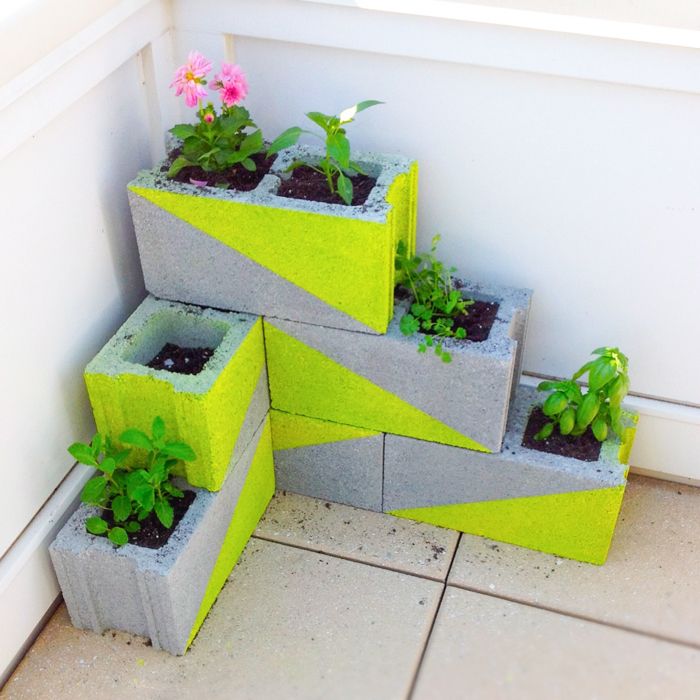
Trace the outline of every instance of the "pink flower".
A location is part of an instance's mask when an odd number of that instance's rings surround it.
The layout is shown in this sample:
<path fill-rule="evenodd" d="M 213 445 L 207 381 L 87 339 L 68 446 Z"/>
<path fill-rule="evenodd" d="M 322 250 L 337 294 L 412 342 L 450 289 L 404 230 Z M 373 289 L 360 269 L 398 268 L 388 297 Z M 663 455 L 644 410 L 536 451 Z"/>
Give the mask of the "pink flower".
<path fill-rule="evenodd" d="M 214 76 L 213 87 L 218 90 L 222 101 L 226 107 L 230 107 L 242 101 L 246 96 L 248 92 L 248 83 L 242 70 L 238 65 L 222 63 L 221 73 Z"/>
<path fill-rule="evenodd" d="M 210 61 L 197 51 L 191 51 L 188 56 L 187 62 L 176 71 L 173 81 L 170 86 L 176 88 L 175 96 L 179 96 L 184 93 L 187 106 L 192 107 L 196 107 L 200 99 L 207 96 L 204 79 L 211 69 L 212 65 Z"/>

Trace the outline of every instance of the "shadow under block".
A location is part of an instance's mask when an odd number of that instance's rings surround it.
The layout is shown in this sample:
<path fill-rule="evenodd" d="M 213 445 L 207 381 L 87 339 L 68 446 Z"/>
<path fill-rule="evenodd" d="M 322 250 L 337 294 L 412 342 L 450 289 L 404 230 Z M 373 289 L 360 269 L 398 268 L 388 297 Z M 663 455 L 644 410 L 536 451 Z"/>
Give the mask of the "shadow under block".
<path fill-rule="evenodd" d="M 223 484 L 231 458 L 236 459 L 270 408 L 261 319 L 252 315 L 206 309 L 157 299 L 149 295 L 85 369 L 85 378 L 98 430 L 116 439 L 126 428 L 135 427 L 149 433 L 154 417 L 161 416 L 165 422 L 167 439 L 184 441 L 191 445 L 197 457 L 180 472 L 191 485 L 217 491 Z M 169 342 L 185 347 L 210 347 L 216 350 L 199 374 L 188 375 L 152 369 L 145 365 Z"/>
<path fill-rule="evenodd" d="M 399 301 L 386 335 L 379 336 L 266 317 L 264 326 L 272 407 L 286 412 L 394 434 L 482 451 L 499 451 L 504 435 L 512 385 L 519 362 L 530 302 L 530 291 L 509 288 L 464 285 L 465 297 L 500 301 L 498 315 L 488 339 L 482 342 L 447 340 L 444 345 L 452 354 L 452 363 L 444 363 L 432 353 L 417 353 L 421 334 L 407 339 L 398 327 L 407 303 Z"/>
<path fill-rule="evenodd" d="M 384 490 L 384 510 L 394 515 L 474 534 L 594 564 L 603 564 L 607 556 L 627 481 L 627 464 L 636 426 L 637 415 L 625 414 L 626 430 L 622 440 L 610 439 L 602 444 L 598 462 L 587 462 L 522 447 L 522 438 L 532 406 L 541 404 L 541 396 L 532 388 L 520 386 L 510 412 L 507 431 L 502 451 L 497 454 L 486 454 L 390 435 L 385 437 Z"/>
<path fill-rule="evenodd" d="M 403 239 L 411 252 L 415 247 L 417 163 L 398 156 L 357 154 L 357 160 L 377 181 L 365 204 L 351 207 L 280 197 L 275 194 L 287 167 L 298 158 L 319 159 L 321 151 L 298 146 L 281 153 L 255 190 L 244 192 L 185 184 L 167 179 L 159 167 L 141 173 L 129 186 L 130 203 L 147 291 L 162 298 L 373 333 L 384 333 L 393 313 L 394 257 L 397 243 Z"/>
<path fill-rule="evenodd" d="M 196 498 L 164 546 L 156 550 L 129 544 L 117 549 L 106 538 L 88 534 L 85 530 L 85 519 L 99 513 L 99 508 L 82 506 L 73 514 L 50 547 L 50 554 L 72 622 L 76 627 L 100 633 L 110 628 L 150 637 L 154 647 L 179 655 L 184 653 L 192 641 L 263 514 L 274 491 L 274 474 L 269 418 L 259 425 L 237 462 L 232 464 L 226 480 L 218 493 L 195 488 Z"/>
<path fill-rule="evenodd" d="M 382 512 L 383 433 L 272 410 L 271 415 L 272 434 L 277 488 L 312 497 L 378 512 Z"/>

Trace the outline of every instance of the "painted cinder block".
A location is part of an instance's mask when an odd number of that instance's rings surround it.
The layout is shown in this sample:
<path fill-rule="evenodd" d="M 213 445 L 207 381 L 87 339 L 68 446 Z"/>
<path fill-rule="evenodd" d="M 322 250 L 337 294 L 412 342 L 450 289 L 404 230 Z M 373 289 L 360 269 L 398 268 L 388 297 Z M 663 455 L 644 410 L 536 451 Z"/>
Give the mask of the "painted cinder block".
<path fill-rule="evenodd" d="M 91 535 L 85 531 L 85 519 L 99 512 L 99 508 L 82 506 L 73 514 L 50 547 L 50 554 L 72 622 L 76 627 L 101 632 L 108 629 L 121 630 L 149 637 L 154 647 L 179 655 L 184 653 L 192 641 L 265 510 L 274 491 L 274 475 L 269 418 L 260 424 L 238 460 L 232 464 L 226 480 L 218 493 L 195 488 L 195 499 L 165 545 L 156 550 L 129 544 L 117 549 L 105 538 Z"/>
<path fill-rule="evenodd" d="M 542 396 L 532 388 L 520 386 L 510 411 L 507 434 L 500 454 L 488 454 L 392 435 L 385 436 L 384 510 L 395 515 L 446 527 L 582 561 L 603 564 L 606 559 L 627 481 L 627 464 L 635 432 L 637 415 L 625 414 L 626 430 L 622 440 L 611 438 L 602 444 L 600 456 L 596 462 L 588 462 L 522 447 L 522 438 L 532 407 L 541 404 Z"/>
<path fill-rule="evenodd" d="M 488 338 L 484 342 L 450 339 L 444 343 L 452 355 L 452 362 L 447 364 L 431 353 L 419 354 L 417 348 L 421 335 L 408 338 L 401 333 L 399 323 L 408 302 L 397 302 L 394 317 L 385 336 L 378 336 L 271 318 L 265 318 L 265 336 L 272 407 L 283 411 L 394 434 L 482 451 L 499 451 L 503 439 L 512 386 L 518 379 L 515 374 L 520 362 L 531 293 L 526 290 L 463 283 L 465 297 L 499 301 L 498 315 Z"/>
<path fill-rule="evenodd" d="M 383 433 L 272 410 L 271 415 L 272 434 L 277 488 L 312 497 L 378 512 L 382 512 Z"/>
<path fill-rule="evenodd" d="M 161 166 L 141 173 L 129 186 L 129 196 L 146 288 L 158 297 L 207 306 L 304 321 L 339 328 L 375 333 L 385 332 L 393 311 L 394 259 L 397 242 L 404 239 L 411 251 L 415 245 L 417 163 L 399 156 L 357 154 L 357 160 L 377 182 L 365 204 L 351 207 L 279 197 L 276 193 L 285 169 L 298 157 L 319 158 L 321 151 L 298 145 L 279 154 L 271 170 L 253 191 L 243 192 L 183 184 L 166 179 Z"/>
<path fill-rule="evenodd" d="M 269 409 L 269 399 L 261 319 L 252 315 L 219 311 L 165 301 L 148 296 L 86 368 L 85 378 L 98 430 L 117 438 L 127 427 L 136 427 L 148 432 L 155 416 L 160 415 L 165 421 L 168 439 L 181 440 L 191 445 L 197 456 L 181 473 L 191 485 L 216 490 L 222 486 L 231 458 L 236 459 Z M 187 375 L 148 368 L 145 363 L 154 357 L 167 341 L 188 347 L 213 347 L 215 352 L 198 375 Z"/>

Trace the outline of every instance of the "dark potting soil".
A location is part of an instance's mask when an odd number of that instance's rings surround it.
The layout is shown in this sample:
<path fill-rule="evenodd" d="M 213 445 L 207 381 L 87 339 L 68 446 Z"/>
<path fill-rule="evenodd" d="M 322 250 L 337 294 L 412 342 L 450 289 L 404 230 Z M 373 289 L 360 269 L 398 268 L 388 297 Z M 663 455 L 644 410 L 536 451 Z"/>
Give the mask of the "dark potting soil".
<path fill-rule="evenodd" d="M 455 319 L 453 328 L 463 327 L 467 334 L 467 339 L 476 342 L 482 342 L 488 338 L 491 329 L 495 321 L 498 311 L 500 305 L 496 302 L 490 302 L 475 300 L 473 304 L 467 307 L 467 314 L 459 316 Z"/>
<path fill-rule="evenodd" d="M 269 171 L 275 157 L 266 158 L 264 152 L 250 156 L 256 165 L 256 171 L 249 171 L 240 164 L 236 164 L 231 168 L 220 173 L 208 172 L 197 166 L 188 166 L 184 168 L 172 179 L 181 183 L 192 184 L 191 180 L 206 182 L 210 186 L 226 186 L 226 189 L 232 189 L 242 191 L 249 191 L 255 188 Z M 171 152 L 169 161 L 161 170 L 166 173 L 172 162 L 179 154 L 179 150 Z"/>
<path fill-rule="evenodd" d="M 152 513 L 140 523 L 142 529 L 135 533 L 129 533 L 129 543 L 135 545 L 152 549 L 158 549 L 165 545 L 197 495 L 192 491 L 184 491 L 184 496 L 180 498 L 174 498 L 170 501 L 174 511 L 173 526 L 167 530 L 160 522 L 154 512 Z M 103 511 L 102 516 L 112 528 L 115 524 L 110 511 Z"/>
<path fill-rule="evenodd" d="M 290 178 L 281 182 L 277 194 L 283 197 L 328 203 L 346 205 L 339 195 L 331 193 L 325 175 L 303 165 L 293 171 Z M 351 178 L 353 186 L 353 197 L 352 202 L 353 206 L 364 204 L 375 184 L 377 179 L 362 174 L 358 174 Z"/>
<path fill-rule="evenodd" d="M 193 348 L 183 347 L 170 343 L 166 343 L 156 356 L 145 365 L 151 368 L 183 374 L 195 375 L 201 372 L 214 353 L 214 349 L 210 348 Z"/>
<path fill-rule="evenodd" d="M 543 440 L 535 440 L 534 437 L 537 433 L 549 420 L 540 407 L 535 407 L 530 414 L 522 442 L 522 446 L 527 448 L 573 458 L 589 462 L 596 462 L 600 457 L 601 444 L 595 437 L 590 429 L 580 436 L 562 435 L 556 426 L 551 436 Z"/>

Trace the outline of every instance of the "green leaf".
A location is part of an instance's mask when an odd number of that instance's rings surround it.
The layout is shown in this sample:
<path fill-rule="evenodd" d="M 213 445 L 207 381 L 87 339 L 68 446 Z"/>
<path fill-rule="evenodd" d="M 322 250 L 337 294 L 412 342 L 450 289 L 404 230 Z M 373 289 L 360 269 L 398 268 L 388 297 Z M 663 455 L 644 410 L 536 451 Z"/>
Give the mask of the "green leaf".
<path fill-rule="evenodd" d="M 116 545 L 120 547 L 128 543 L 128 535 L 125 529 L 121 527 L 114 527 L 109 531 L 108 538 Z"/>
<path fill-rule="evenodd" d="M 139 430 L 131 427 L 123 432 L 120 437 L 120 441 L 149 451 L 153 450 L 153 444 L 150 438 L 146 434 Z"/>
<path fill-rule="evenodd" d="M 267 151 L 268 156 L 272 155 L 295 144 L 303 131 L 300 127 L 291 127 L 278 136 L 269 147 Z"/>
<path fill-rule="evenodd" d="M 152 426 L 152 437 L 154 442 L 157 442 L 163 439 L 165 435 L 165 423 L 161 416 L 156 416 L 153 421 Z"/>
<path fill-rule="evenodd" d="M 132 497 L 141 507 L 141 508 L 150 512 L 153 508 L 155 500 L 155 492 L 153 487 L 149 484 L 144 484 L 134 489 Z"/>
<path fill-rule="evenodd" d="M 617 372 L 614 362 L 603 358 L 595 361 L 589 371 L 589 379 L 588 383 L 591 391 L 596 392 L 615 378 Z"/>
<path fill-rule="evenodd" d="M 347 169 L 350 169 L 358 173 L 363 175 L 367 175 L 367 173 L 359 163 L 351 160 L 349 163 L 349 168 Z"/>
<path fill-rule="evenodd" d="M 581 430 L 585 429 L 593 420 L 599 411 L 600 403 L 597 395 L 591 392 L 589 392 L 583 399 L 577 411 L 576 418 L 576 427 Z"/>
<path fill-rule="evenodd" d="M 126 479 L 126 486 L 127 494 L 131 500 L 135 500 L 134 493 L 136 489 L 146 484 L 148 478 L 148 474 L 145 470 L 141 469 L 130 473 L 129 473 Z"/>
<path fill-rule="evenodd" d="M 256 166 L 255 162 L 251 159 L 250 158 L 246 158 L 241 161 L 241 163 L 245 169 L 251 172 L 253 172 L 256 170 Z"/>
<path fill-rule="evenodd" d="M 338 173 L 337 186 L 337 190 L 339 195 L 348 206 L 352 205 L 353 191 L 353 186 L 351 180 L 342 173 Z"/>
<path fill-rule="evenodd" d="M 119 495 L 112 500 L 111 506 L 115 521 L 121 522 L 126 520 L 130 516 L 132 512 L 131 499 L 125 495 Z"/>
<path fill-rule="evenodd" d="M 94 516 L 87 519 L 85 523 L 86 529 L 89 533 L 96 535 L 101 535 L 108 531 L 109 526 L 107 522 L 102 517 Z"/>
<path fill-rule="evenodd" d="M 114 461 L 117 466 L 121 465 L 131 452 L 130 448 L 114 452 L 111 455 Z"/>
<path fill-rule="evenodd" d="M 543 412 L 548 416 L 553 417 L 559 415 L 569 405 L 566 396 L 560 392 L 555 392 L 546 399 L 543 405 Z"/>
<path fill-rule="evenodd" d="M 128 521 L 124 526 L 128 533 L 133 533 L 137 532 L 141 530 L 141 524 L 136 521 Z"/>
<path fill-rule="evenodd" d="M 176 137 L 183 140 L 186 138 L 195 134 L 195 126 L 191 124 L 177 124 L 168 131 Z"/>
<path fill-rule="evenodd" d="M 329 156 L 335 160 L 343 169 L 349 168 L 350 162 L 350 144 L 346 136 L 340 133 L 330 135 L 327 140 L 326 145 Z"/>
<path fill-rule="evenodd" d="M 543 381 L 538 384 L 537 389 L 539 391 L 550 391 L 554 390 L 558 388 L 558 382 L 552 381 Z"/>
<path fill-rule="evenodd" d="M 106 474 L 111 476 L 116 468 L 116 462 L 114 458 L 110 456 L 105 458 L 98 466 L 97 468 Z"/>
<path fill-rule="evenodd" d="M 603 442 L 606 440 L 608 432 L 608 427 L 605 419 L 598 415 L 593 421 L 591 425 L 592 431 L 594 435 L 598 441 Z"/>
<path fill-rule="evenodd" d="M 370 107 L 384 103 L 377 100 L 365 100 L 341 111 L 338 116 L 341 124 L 350 123 L 358 113 L 365 110 Z"/>
<path fill-rule="evenodd" d="M 629 380 L 626 376 L 618 375 L 608 388 L 607 392 L 611 405 L 614 406 L 619 407 L 627 394 L 629 387 Z"/>
<path fill-rule="evenodd" d="M 158 519 L 165 528 L 169 528 L 172 526 L 174 517 L 174 511 L 172 506 L 164 499 L 160 499 L 155 502 L 154 510 Z"/>
<path fill-rule="evenodd" d="M 546 439 L 550 437 L 553 431 L 554 427 L 554 423 L 549 422 L 544 425 L 538 432 L 533 438 L 538 441 Z"/>
<path fill-rule="evenodd" d="M 163 490 L 165 491 L 174 497 L 180 498 L 184 496 L 184 492 L 172 484 L 174 483 L 168 481 L 163 484 Z"/>
<path fill-rule="evenodd" d="M 244 138 L 239 148 L 240 153 L 244 154 L 246 157 L 262 151 L 263 147 L 263 138 L 261 130 L 257 130 Z"/>
<path fill-rule="evenodd" d="M 167 177 L 172 178 L 176 176 L 184 167 L 197 165 L 184 156 L 179 156 L 174 160 L 169 169 L 167 173 Z"/>
<path fill-rule="evenodd" d="M 559 428 L 562 435 L 567 435 L 571 433 L 575 426 L 576 412 L 572 407 L 567 407 L 562 413 L 559 419 Z"/>
<path fill-rule="evenodd" d="M 101 476 L 97 476 L 88 481 L 83 488 L 81 498 L 83 502 L 89 504 L 100 505 L 104 499 L 107 483 L 106 479 Z"/>
<path fill-rule="evenodd" d="M 403 335 L 407 336 L 411 336 L 420 330 L 420 325 L 418 320 L 410 314 L 405 314 L 400 321 L 400 329 Z"/>
<path fill-rule="evenodd" d="M 332 115 L 326 115 L 319 112 L 314 111 L 306 113 L 306 116 L 325 131 L 327 131 L 332 118 Z"/>
<path fill-rule="evenodd" d="M 68 451 L 75 460 L 82 464 L 95 467 L 97 466 L 97 462 L 93 454 L 93 450 L 90 446 L 83 443 L 76 442 L 68 447 Z"/>
<path fill-rule="evenodd" d="M 184 461 L 192 461 L 196 459 L 196 455 L 193 449 L 188 444 L 181 442 L 170 442 L 165 444 L 161 451 L 162 453 Z"/>

